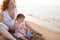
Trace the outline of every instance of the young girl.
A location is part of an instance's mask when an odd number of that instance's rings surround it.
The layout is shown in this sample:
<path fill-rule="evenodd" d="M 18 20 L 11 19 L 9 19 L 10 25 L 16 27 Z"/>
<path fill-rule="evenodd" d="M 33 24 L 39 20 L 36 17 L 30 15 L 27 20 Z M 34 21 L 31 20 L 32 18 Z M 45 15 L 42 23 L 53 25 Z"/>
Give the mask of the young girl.
<path fill-rule="evenodd" d="M 26 37 L 32 37 L 32 33 L 31 35 L 28 31 L 30 31 L 25 25 L 25 20 L 24 22 L 25 16 L 22 14 L 18 14 L 16 18 L 15 25 L 15 31 L 14 36 L 18 38 L 18 39 L 21 38 L 24 40 L 26 40 Z"/>

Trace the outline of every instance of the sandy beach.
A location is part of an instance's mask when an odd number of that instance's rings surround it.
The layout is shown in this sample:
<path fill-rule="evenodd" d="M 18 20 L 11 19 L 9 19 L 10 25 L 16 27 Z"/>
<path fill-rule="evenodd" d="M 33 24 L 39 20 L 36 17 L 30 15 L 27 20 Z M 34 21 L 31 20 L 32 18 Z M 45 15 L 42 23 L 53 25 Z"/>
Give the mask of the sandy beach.
<path fill-rule="evenodd" d="M 43 34 L 43 38 L 46 40 L 60 40 L 60 32 L 54 31 L 44 27 L 44 26 L 39 25 L 35 23 L 31 22 L 28 21 L 28 22 L 34 30 L 35 30 L 39 33 Z M 0 40 L 6 40 L 6 38 L 4 38 L 1 34 L 0 36 Z"/>
<path fill-rule="evenodd" d="M 43 36 L 45 39 L 46 40 L 60 40 L 60 32 L 54 31 L 44 27 L 45 26 L 38 25 L 32 22 L 28 22 L 32 27 L 32 28 L 38 32 L 43 34 Z"/>

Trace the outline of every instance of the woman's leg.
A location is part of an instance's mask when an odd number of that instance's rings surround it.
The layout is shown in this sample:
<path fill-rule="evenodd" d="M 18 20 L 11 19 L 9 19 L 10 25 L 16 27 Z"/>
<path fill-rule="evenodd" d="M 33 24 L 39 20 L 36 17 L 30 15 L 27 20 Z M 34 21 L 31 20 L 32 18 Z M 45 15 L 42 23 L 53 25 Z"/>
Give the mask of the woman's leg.
<path fill-rule="evenodd" d="M 27 40 L 27 38 L 21 37 L 17 39 L 21 40 Z"/>
<path fill-rule="evenodd" d="M 0 25 L 0 33 L 7 38 L 11 40 L 16 40 L 9 32 Z"/>

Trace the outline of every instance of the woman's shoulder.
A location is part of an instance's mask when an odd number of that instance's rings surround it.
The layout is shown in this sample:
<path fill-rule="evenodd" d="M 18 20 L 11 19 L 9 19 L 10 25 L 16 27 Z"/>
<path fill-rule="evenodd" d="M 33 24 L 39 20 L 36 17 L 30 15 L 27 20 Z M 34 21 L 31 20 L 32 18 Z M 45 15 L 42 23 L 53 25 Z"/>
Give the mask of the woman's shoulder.
<path fill-rule="evenodd" d="M 3 10 L 0 10 L 0 14 L 3 13 L 1 14 L 6 13 L 6 10 L 2 11 Z"/>
<path fill-rule="evenodd" d="M 0 9 L 0 15 L 4 14 L 3 13 L 2 9 L 1 11 Z"/>

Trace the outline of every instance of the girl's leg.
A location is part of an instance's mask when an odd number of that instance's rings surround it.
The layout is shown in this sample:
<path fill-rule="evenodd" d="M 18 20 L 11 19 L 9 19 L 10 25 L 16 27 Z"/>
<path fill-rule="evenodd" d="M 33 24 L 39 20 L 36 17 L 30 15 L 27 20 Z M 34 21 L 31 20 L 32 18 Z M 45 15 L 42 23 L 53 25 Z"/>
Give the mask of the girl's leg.
<path fill-rule="evenodd" d="M 1 26 L 0 27 L 0 33 L 7 38 L 11 40 L 16 40 L 8 31 Z"/>

